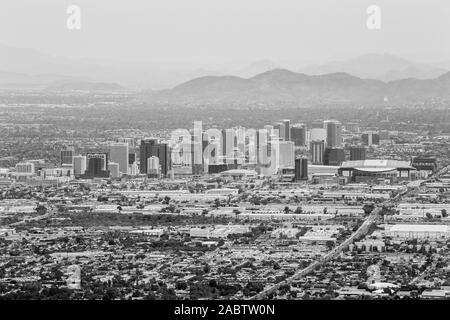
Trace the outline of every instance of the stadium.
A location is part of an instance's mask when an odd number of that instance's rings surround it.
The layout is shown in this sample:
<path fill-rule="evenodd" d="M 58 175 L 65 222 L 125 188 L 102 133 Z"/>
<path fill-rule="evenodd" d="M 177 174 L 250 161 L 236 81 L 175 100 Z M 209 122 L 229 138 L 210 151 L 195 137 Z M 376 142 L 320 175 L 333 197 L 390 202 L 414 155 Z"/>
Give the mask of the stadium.
<path fill-rule="evenodd" d="M 340 176 L 348 178 L 347 182 L 354 182 L 358 183 L 361 182 L 374 183 L 388 180 L 392 183 L 406 180 L 411 180 L 414 176 L 415 168 L 411 166 L 408 161 L 388 160 L 381 160 L 375 159 L 371 160 L 344 161 L 338 170 L 339 177 Z"/>

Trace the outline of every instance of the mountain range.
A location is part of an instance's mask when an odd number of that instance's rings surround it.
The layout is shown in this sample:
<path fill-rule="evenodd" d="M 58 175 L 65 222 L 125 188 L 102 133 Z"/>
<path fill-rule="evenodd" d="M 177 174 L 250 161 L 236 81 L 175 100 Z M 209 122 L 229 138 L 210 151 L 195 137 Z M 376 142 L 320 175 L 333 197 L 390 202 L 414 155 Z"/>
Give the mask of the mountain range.
<path fill-rule="evenodd" d="M 450 94 L 450 74 L 447 70 L 450 66 L 450 62 L 431 64 L 413 62 L 390 54 L 367 54 L 351 59 L 304 67 L 298 73 L 281 68 L 278 64 L 269 60 L 262 60 L 247 64 L 230 64 L 221 66 L 201 68 L 187 65 L 167 65 L 145 62 L 117 62 L 98 59 L 77 59 L 53 56 L 31 49 L 9 47 L 0 44 L 0 88 L 30 88 L 55 91 L 124 91 L 128 88 L 138 93 L 138 98 L 151 102 L 188 103 L 196 104 L 211 103 L 236 103 L 245 104 L 254 103 L 275 104 L 286 103 L 299 105 L 317 103 L 379 102 L 387 100 L 395 102 L 421 101 L 432 99 L 448 99 Z"/>
<path fill-rule="evenodd" d="M 82 81 L 89 82 L 115 83 L 133 90 L 158 90 L 172 88 L 177 85 L 193 79 L 205 76 L 236 76 L 242 78 L 250 78 L 265 72 L 286 67 L 270 60 L 259 60 L 251 62 L 229 62 L 222 65 L 206 66 L 178 63 L 180 64 L 141 62 L 124 62 L 110 61 L 103 59 L 77 59 L 50 55 L 33 49 L 12 47 L 0 44 L 0 87 L 13 88 L 29 87 L 44 88 L 51 86 L 53 82 L 64 81 L 71 81 L 75 83 Z M 388 81 L 410 78 L 423 79 L 431 79 L 436 78 L 450 70 L 450 61 L 445 61 L 433 64 L 417 63 L 389 54 L 367 54 L 347 60 L 330 62 L 320 65 L 312 65 L 301 68 L 294 67 L 290 65 L 288 69 L 311 75 L 321 75 L 333 73 L 347 73 L 357 77 Z"/>
<path fill-rule="evenodd" d="M 386 54 L 365 54 L 349 60 L 341 61 L 334 61 L 320 65 L 312 65 L 299 69 L 299 72 L 312 75 L 319 75 L 340 72 L 344 72 L 362 78 L 367 78 L 381 80 L 386 82 L 410 78 L 423 79 L 430 79 L 438 77 L 449 70 L 437 64 L 429 64 L 414 62 L 401 58 L 396 55 Z"/>
<path fill-rule="evenodd" d="M 374 79 L 365 79 L 341 72 L 319 75 L 308 75 L 283 69 L 274 69 L 247 79 L 234 76 L 209 76 L 197 78 L 176 86 L 172 89 L 153 92 L 148 92 L 140 97 L 146 101 L 163 103 L 200 105 L 205 104 L 264 104 L 271 105 L 290 104 L 299 106 L 326 103 L 332 104 L 347 103 L 383 103 L 387 101 L 399 103 L 414 102 L 437 99 L 450 99 L 450 71 L 434 79 L 415 79 L 411 78 L 386 82 Z"/>

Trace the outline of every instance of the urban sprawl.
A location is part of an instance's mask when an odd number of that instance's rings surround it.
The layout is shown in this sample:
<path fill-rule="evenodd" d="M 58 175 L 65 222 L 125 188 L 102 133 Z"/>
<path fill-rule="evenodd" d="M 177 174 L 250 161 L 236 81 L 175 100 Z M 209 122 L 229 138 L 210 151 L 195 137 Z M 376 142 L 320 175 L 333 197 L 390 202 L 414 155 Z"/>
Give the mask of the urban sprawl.
<path fill-rule="evenodd" d="M 0 108 L 1 141 L 0 150 L 0 299 L 262 299 L 444 299 L 450 297 L 450 272 L 448 251 L 450 247 L 450 176 L 447 172 L 449 135 L 423 128 L 425 120 L 408 122 L 385 119 L 371 123 L 357 119 L 303 119 L 299 116 L 280 120 L 273 118 L 253 131 L 240 126 L 230 128 L 206 121 L 178 130 L 157 130 L 103 125 L 83 131 L 79 117 L 86 112 L 96 122 L 90 107 L 81 108 L 59 104 L 41 105 L 29 112 L 29 104 L 19 102 L 12 106 L 10 102 Z M 70 123 L 80 127 L 79 131 L 70 127 Z"/>

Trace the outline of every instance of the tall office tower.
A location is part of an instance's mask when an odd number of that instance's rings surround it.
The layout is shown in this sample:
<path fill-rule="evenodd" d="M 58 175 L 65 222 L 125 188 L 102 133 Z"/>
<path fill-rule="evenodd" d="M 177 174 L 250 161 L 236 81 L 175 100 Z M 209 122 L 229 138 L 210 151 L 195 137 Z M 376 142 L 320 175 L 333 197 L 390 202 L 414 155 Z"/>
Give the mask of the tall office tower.
<path fill-rule="evenodd" d="M 269 140 L 270 136 L 271 135 L 272 135 L 274 131 L 274 126 L 270 125 L 266 125 L 262 128 L 266 130 L 267 134 L 267 137 Z"/>
<path fill-rule="evenodd" d="M 295 180 L 308 180 L 308 160 L 305 158 L 299 158 L 295 159 Z"/>
<path fill-rule="evenodd" d="M 134 176 L 139 174 L 139 167 L 137 163 L 138 162 L 134 162 L 131 166 L 130 164 L 130 174 Z"/>
<path fill-rule="evenodd" d="M 135 139 L 133 138 L 119 138 L 116 140 L 120 143 L 127 143 L 129 147 L 130 150 L 134 150 L 135 146 L 136 147 L 135 143 Z"/>
<path fill-rule="evenodd" d="M 279 168 L 294 167 L 295 152 L 294 143 L 290 141 L 279 141 Z"/>
<path fill-rule="evenodd" d="M 225 156 L 225 159 L 230 158 L 233 153 L 234 148 L 237 146 L 237 137 L 235 129 L 234 129 L 228 128 L 230 129 L 223 129 L 222 132 L 222 145 L 221 147 L 222 151 L 222 155 Z"/>
<path fill-rule="evenodd" d="M 154 156 L 151 156 L 147 161 L 147 174 L 153 177 L 159 177 L 160 173 L 160 169 L 159 158 Z"/>
<path fill-rule="evenodd" d="M 136 160 L 136 153 L 132 152 L 133 153 L 129 153 L 128 158 L 128 165 L 132 165 Z"/>
<path fill-rule="evenodd" d="M 345 153 L 344 149 L 340 148 L 326 148 L 324 152 L 324 165 L 336 166 L 340 166 L 345 160 Z"/>
<path fill-rule="evenodd" d="M 310 149 L 312 156 L 312 164 L 315 165 L 322 165 L 324 160 L 324 156 L 325 142 L 322 140 L 318 141 L 312 141 L 311 140 Z"/>
<path fill-rule="evenodd" d="M 309 142 L 316 141 L 326 141 L 327 137 L 326 133 L 326 129 L 322 128 L 311 128 L 310 133 Z"/>
<path fill-rule="evenodd" d="M 115 163 L 119 163 L 119 172 L 122 174 L 127 174 L 128 172 L 129 158 L 129 147 L 128 143 L 124 142 L 119 142 L 121 143 L 111 143 L 109 147 L 109 160 Z"/>
<path fill-rule="evenodd" d="M 267 165 L 269 162 L 269 137 L 270 137 L 267 133 L 267 129 L 261 129 L 257 131 L 256 140 L 256 144 L 257 144 L 256 149 L 257 155 L 256 153 L 257 164 L 260 165 Z"/>
<path fill-rule="evenodd" d="M 325 121 L 324 122 L 324 129 L 325 127 L 327 133 L 327 137 L 326 144 L 328 148 L 338 148 L 341 146 L 342 142 L 342 127 L 341 122 L 340 122 L 336 120 L 327 120 Z"/>
<path fill-rule="evenodd" d="M 245 154 L 246 150 L 246 128 L 240 126 L 235 128 L 236 136 L 236 144 L 240 152 L 240 153 Z"/>
<path fill-rule="evenodd" d="M 203 163 L 202 144 L 201 135 L 200 137 L 196 136 L 194 131 L 194 135 L 191 136 L 191 152 L 192 160 L 191 158 L 192 168 L 192 174 L 195 175 L 199 175 L 203 173 Z"/>
<path fill-rule="evenodd" d="M 158 139 L 142 139 L 140 147 L 140 173 L 148 173 L 147 169 L 147 159 L 153 156 L 158 157 L 161 167 L 161 173 L 166 176 L 171 168 L 171 163 L 170 148 L 167 143 L 160 143 Z"/>
<path fill-rule="evenodd" d="M 70 147 L 71 148 L 66 148 L 61 150 L 60 153 L 60 157 L 61 165 L 71 165 L 73 164 L 74 148 Z"/>
<path fill-rule="evenodd" d="M 108 166 L 108 154 L 106 153 L 87 153 L 86 157 L 87 161 L 87 168 L 85 172 L 85 176 L 90 177 L 88 178 L 102 177 L 106 178 L 109 177 Z"/>
<path fill-rule="evenodd" d="M 86 156 L 79 155 L 73 157 L 73 162 L 74 174 L 75 176 L 79 176 L 84 174 L 86 170 Z"/>
<path fill-rule="evenodd" d="M 353 146 L 351 147 L 350 148 L 350 159 L 351 161 L 360 160 L 365 160 L 366 158 L 366 148 L 362 146 Z"/>
<path fill-rule="evenodd" d="M 294 124 L 291 128 L 291 141 L 293 141 L 296 147 L 297 146 L 305 146 L 306 144 L 306 126 L 303 124 Z"/>
<path fill-rule="evenodd" d="M 368 146 L 375 145 L 379 145 L 380 139 L 380 137 L 378 133 L 372 132 L 367 132 L 362 134 L 362 138 L 363 144 Z"/>
<path fill-rule="evenodd" d="M 291 120 L 285 119 L 280 122 L 283 123 L 284 133 L 284 140 L 286 141 L 290 141 L 291 139 L 290 121 Z"/>
<path fill-rule="evenodd" d="M 281 140 L 285 140 L 285 134 L 284 123 L 280 122 L 278 122 L 274 124 L 273 129 L 273 134 L 277 135 Z"/>
<path fill-rule="evenodd" d="M 116 179 L 120 177 L 120 164 L 115 162 L 109 162 L 108 165 L 108 169 L 110 173 L 111 178 L 112 178 Z"/>

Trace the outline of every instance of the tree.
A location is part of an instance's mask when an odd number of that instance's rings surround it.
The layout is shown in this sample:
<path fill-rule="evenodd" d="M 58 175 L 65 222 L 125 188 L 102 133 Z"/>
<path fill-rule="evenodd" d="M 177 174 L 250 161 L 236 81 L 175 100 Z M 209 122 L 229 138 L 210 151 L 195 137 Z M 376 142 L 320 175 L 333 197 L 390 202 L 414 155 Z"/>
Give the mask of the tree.
<path fill-rule="evenodd" d="M 47 210 L 47 208 L 46 207 L 42 205 L 38 205 L 36 209 L 36 211 L 39 215 L 43 215 L 46 214 Z"/>
<path fill-rule="evenodd" d="M 433 217 L 428 211 L 426 214 L 427 219 L 430 219 L 430 221 Z"/>
<path fill-rule="evenodd" d="M 447 209 L 442 209 L 441 214 L 443 218 L 444 216 L 444 218 L 448 216 L 448 214 L 446 210 Z"/>
<path fill-rule="evenodd" d="M 165 204 L 169 204 L 169 203 L 171 199 L 170 197 L 166 196 L 164 198 L 164 202 Z"/>
<path fill-rule="evenodd" d="M 288 214 L 290 211 L 290 209 L 287 205 L 284 209 L 284 213 Z"/>
<path fill-rule="evenodd" d="M 326 246 L 330 251 L 334 246 L 335 245 L 333 241 L 326 241 Z"/>
<path fill-rule="evenodd" d="M 294 213 L 297 214 L 302 214 L 303 213 L 303 209 L 301 207 L 297 207 Z"/>

